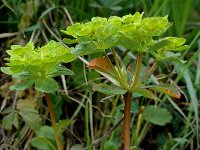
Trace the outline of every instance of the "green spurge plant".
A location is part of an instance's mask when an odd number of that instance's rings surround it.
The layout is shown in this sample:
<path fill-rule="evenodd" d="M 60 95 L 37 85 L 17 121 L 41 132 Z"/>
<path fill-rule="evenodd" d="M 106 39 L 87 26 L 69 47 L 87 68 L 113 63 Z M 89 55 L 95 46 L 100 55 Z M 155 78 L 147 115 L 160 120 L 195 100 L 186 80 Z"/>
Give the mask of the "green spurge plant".
<path fill-rule="evenodd" d="M 179 52 L 188 48 L 188 46 L 184 44 L 186 39 L 174 37 L 165 37 L 159 38 L 159 36 L 163 35 L 172 24 L 168 21 L 167 16 L 163 17 L 152 17 L 144 18 L 142 13 L 137 12 L 133 15 L 129 14 L 122 17 L 112 16 L 109 18 L 93 17 L 90 22 L 84 23 L 76 23 L 64 30 L 62 32 L 73 37 L 72 39 L 64 39 L 63 41 L 67 44 L 76 44 L 76 46 L 71 48 L 73 54 L 80 56 L 87 55 L 98 52 L 102 52 L 106 55 L 102 58 L 96 58 L 89 63 L 88 67 L 93 69 L 99 72 L 112 82 L 114 85 L 112 86 L 102 83 L 94 85 L 93 90 L 101 92 L 105 94 L 111 94 L 118 95 L 125 94 L 124 121 L 123 134 L 124 150 L 130 150 L 130 103 L 133 92 L 133 94 L 137 93 L 145 97 L 158 101 L 159 99 L 152 91 L 164 93 L 175 98 L 180 98 L 180 93 L 174 86 L 169 84 L 147 85 L 145 81 L 148 79 L 160 61 L 169 60 L 180 62 L 184 62 L 179 59 L 180 54 Z M 116 50 L 116 46 L 121 46 L 131 51 L 132 53 L 137 54 L 137 58 L 134 69 L 128 67 L 127 70 L 119 60 Z M 143 69 L 142 62 L 144 53 L 150 53 L 156 60 L 154 64 L 146 69 Z M 112 63 L 105 50 L 111 50 L 115 63 Z M 137 141 L 134 145 L 137 146 Z"/>
<path fill-rule="evenodd" d="M 32 42 L 27 43 L 24 47 L 19 45 L 15 45 L 11 46 L 11 50 L 6 51 L 11 57 L 6 59 L 8 61 L 7 66 L 9 67 L 1 67 L 1 71 L 7 74 L 11 75 L 21 81 L 21 83 L 18 83 L 10 87 L 11 90 L 24 90 L 34 85 L 35 89 L 38 91 L 45 93 L 45 96 L 50 113 L 51 120 L 54 132 L 58 150 L 62 150 L 63 148 L 60 138 L 60 133 L 59 128 L 65 124 L 65 121 L 60 121 L 61 125 L 57 125 L 56 122 L 54 110 L 48 93 L 55 93 L 59 88 L 58 84 L 53 78 L 60 75 L 74 75 L 73 71 L 70 70 L 61 65 L 61 63 L 66 63 L 74 60 L 77 57 L 69 52 L 71 51 L 67 49 L 59 43 L 51 40 L 48 44 L 42 47 L 35 48 Z M 66 122 L 67 125 L 70 122 Z"/>
<path fill-rule="evenodd" d="M 171 25 L 168 21 L 167 16 L 163 17 L 156 17 L 144 18 L 142 13 L 137 12 L 133 15 L 127 15 L 122 17 L 112 16 L 109 18 L 93 17 L 90 22 L 84 23 L 77 23 L 62 31 L 64 33 L 73 37 L 72 39 L 63 39 L 64 42 L 69 45 L 77 45 L 74 47 L 66 48 L 61 44 L 51 40 L 46 46 L 35 48 L 33 43 L 30 42 L 24 46 L 16 45 L 11 46 L 11 50 L 7 50 L 7 53 L 11 56 L 5 60 L 7 60 L 7 67 L 1 67 L 1 71 L 18 79 L 20 82 L 10 87 L 11 90 L 24 90 L 34 85 L 34 88 L 38 91 L 45 93 L 45 97 L 48 105 L 58 150 L 62 150 L 63 148 L 60 138 L 60 126 L 56 122 L 53 107 L 48 93 L 54 93 L 59 89 L 59 85 L 53 78 L 60 75 L 74 75 L 73 71 L 69 70 L 60 64 L 70 62 L 79 56 L 88 55 L 94 53 L 101 52 L 106 55 L 102 58 L 96 58 L 90 62 L 89 61 L 88 67 L 97 71 L 100 73 L 114 84 L 110 85 L 102 83 L 94 85 L 93 90 L 101 92 L 105 94 L 121 95 L 125 94 L 124 121 L 123 134 L 124 150 L 130 150 L 130 105 L 132 94 L 139 94 L 147 98 L 153 99 L 157 102 L 159 99 L 154 93 L 154 91 L 163 93 L 176 98 L 180 98 L 180 93 L 173 85 L 167 84 L 153 84 L 149 85 L 146 81 L 150 76 L 160 61 L 169 60 L 180 62 L 185 62 L 179 59 L 180 53 L 178 52 L 184 50 L 189 47 L 184 44 L 186 39 L 174 37 L 165 37 L 159 38 L 159 36 L 163 35 Z M 119 45 L 131 51 L 132 53 L 137 55 L 137 57 L 134 69 L 130 67 L 126 67 L 120 60 L 116 50 Z M 155 63 L 150 67 L 143 68 L 142 62 L 144 53 L 148 53 L 156 59 Z M 113 64 L 106 52 L 111 49 L 114 60 Z M 142 106 L 138 119 L 138 126 L 140 126 L 141 114 L 143 110 Z M 139 130 L 136 130 L 136 140 L 138 135 Z M 162 110 L 162 114 L 166 114 L 166 112 Z M 148 108 L 152 110 L 153 106 Z M 137 146 L 137 140 L 134 145 Z M 156 122 L 154 119 L 152 122 Z M 165 122 L 159 123 L 164 124 Z"/>

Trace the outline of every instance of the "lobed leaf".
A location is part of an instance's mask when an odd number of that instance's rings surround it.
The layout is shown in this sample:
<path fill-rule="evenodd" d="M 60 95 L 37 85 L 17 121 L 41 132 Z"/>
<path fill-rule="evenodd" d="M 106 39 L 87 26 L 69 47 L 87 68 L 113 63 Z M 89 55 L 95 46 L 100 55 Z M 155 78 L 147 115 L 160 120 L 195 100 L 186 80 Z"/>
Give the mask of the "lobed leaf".
<path fill-rule="evenodd" d="M 172 116 L 171 114 L 167 109 L 163 108 L 157 108 L 154 106 L 148 105 L 150 106 L 146 106 L 144 110 L 143 115 L 144 120 L 145 120 L 157 125 L 163 126 L 167 123 L 168 123 L 172 120 Z"/>

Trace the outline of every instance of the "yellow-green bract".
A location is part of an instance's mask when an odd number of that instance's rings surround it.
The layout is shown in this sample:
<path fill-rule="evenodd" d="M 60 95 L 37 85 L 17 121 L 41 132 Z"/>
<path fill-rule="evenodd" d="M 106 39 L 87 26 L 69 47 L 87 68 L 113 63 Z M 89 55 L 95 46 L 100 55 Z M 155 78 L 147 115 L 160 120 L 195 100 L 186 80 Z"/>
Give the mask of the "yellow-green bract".
<path fill-rule="evenodd" d="M 107 49 L 120 45 L 132 51 L 147 52 L 151 53 L 158 60 L 175 58 L 178 56 L 173 53 L 174 52 L 168 53 L 170 51 L 180 51 L 189 47 L 185 45 L 181 46 L 185 43 L 185 39 L 181 38 L 173 37 L 157 38 L 164 34 L 171 25 L 171 24 L 168 20 L 167 16 L 163 17 L 150 17 L 144 18 L 142 13 L 137 12 L 133 15 L 129 14 L 122 17 L 112 16 L 110 18 L 94 17 L 89 22 L 85 23 L 76 23 L 71 26 L 68 26 L 66 30 L 62 30 L 62 32 L 73 37 L 72 39 L 64 39 L 64 43 L 71 44 L 77 43 L 77 45 L 72 49 L 72 53 L 79 55 L 85 55 L 98 52 L 103 52 Z"/>
<path fill-rule="evenodd" d="M 15 90 L 23 90 L 35 84 L 36 91 L 37 90 L 43 92 L 51 93 L 56 91 L 57 89 L 58 91 L 58 86 L 57 82 L 53 79 L 53 77 L 61 75 L 73 75 L 73 71 L 70 70 L 61 65 L 61 63 L 66 63 L 74 60 L 77 57 L 73 54 L 71 54 L 70 50 L 66 48 L 61 44 L 57 42 L 51 40 L 48 44 L 42 47 L 35 48 L 33 43 L 31 42 L 28 43 L 24 46 L 19 45 L 15 45 L 11 46 L 11 50 L 7 50 L 6 52 L 10 55 L 10 57 L 5 59 L 8 61 L 7 66 L 9 67 L 1 67 L 1 71 L 12 76 L 21 80 L 23 80 L 23 82 L 15 85 L 11 87 L 11 89 Z"/>

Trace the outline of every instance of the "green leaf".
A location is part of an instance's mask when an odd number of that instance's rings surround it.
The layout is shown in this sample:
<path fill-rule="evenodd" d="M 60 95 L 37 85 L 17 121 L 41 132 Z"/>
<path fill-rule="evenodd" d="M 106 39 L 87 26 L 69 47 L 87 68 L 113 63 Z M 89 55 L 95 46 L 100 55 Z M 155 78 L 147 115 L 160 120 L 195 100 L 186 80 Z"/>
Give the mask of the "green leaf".
<path fill-rule="evenodd" d="M 12 130 L 12 126 L 15 126 L 18 130 L 18 124 L 19 124 L 18 120 L 18 116 L 17 112 L 14 111 L 10 113 L 3 117 L 2 122 L 2 127 L 8 130 Z"/>
<path fill-rule="evenodd" d="M 101 83 L 99 84 L 94 85 L 92 89 L 95 91 L 96 91 L 100 92 L 104 94 L 115 95 L 121 95 L 126 93 L 128 91 L 121 88 L 107 85 L 108 84 Z"/>
<path fill-rule="evenodd" d="M 151 105 L 147 106 L 146 106 L 144 110 L 143 115 L 144 120 L 145 120 L 157 125 L 164 126 L 165 124 L 170 122 L 172 118 L 172 115 L 171 114 L 167 109 L 163 108 L 157 108 L 154 106 L 149 106 Z"/>
<path fill-rule="evenodd" d="M 152 45 L 148 50 L 149 51 L 156 51 L 162 48 L 171 42 L 168 40 L 162 40 L 160 41 L 159 41 Z"/>
<path fill-rule="evenodd" d="M 31 145 L 36 148 L 40 150 L 57 150 L 56 146 L 48 139 L 44 137 L 36 137 L 31 140 Z"/>
<path fill-rule="evenodd" d="M 140 94 L 144 97 L 157 101 L 159 101 L 159 98 L 156 96 L 150 91 L 146 89 L 142 88 L 137 88 L 136 87 L 135 92 Z"/>
<path fill-rule="evenodd" d="M 21 83 L 19 83 L 14 85 L 10 87 L 10 90 L 24 90 L 31 87 L 34 83 L 34 80 L 32 79 L 24 81 Z"/>
<path fill-rule="evenodd" d="M 14 74 L 13 73 L 10 68 L 11 67 L 2 67 L 0 68 L 3 73 L 10 75 Z"/>
<path fill-rule="evenodd" d="M 37 110 L 36 109 L 28 108 L 26 108 L 24 107 L 20 109 L 19 112 L 20 115 L 28 126 L 33 129 L 36 130 L 41 126 L 41 120 L 40 115 L 39 115 Z"/>
<path fill-rule="evenodd" d="M 148 88 L 157 92 L 163 93 L 168 95 L 179 99 L 181 95 L 177 88 L 175 86 L 168 84 L 161 84 L 157 85 L 153 85 Z"/>
<path fill-rule="evenodd" d="M 61 134 L 63 130 L 67 128 L 72 122 L 73 121 L 69 120 L 65 119 L 67 120 L 59 120 L 58 124 L 56 128 L 56 132 L 59 136 Z"/>
<path fill-rule="evenodd" d="M 102 149 L 107 150 L 118 150 L 118 145 L 115 143 L 111 141 L 105 141 L 104 148 Z"/>
<path fill-rule="evenodd" d="M 52 141 L 55 141 L 54 130 L 52 127 L 48 126 L 42 126 L 37 130 L 35 131 L 37 132 L 35 132 L 37 136 L 46 138 Z"/>
<path fill-rule="evenodd" d="M 59 88 L 59 86 L 57 82 L 52 78 L 36 78 L 35 81 L 35 89 L 41 92 L 52 93 L 56 92 Z"/>
<path fill-rule="evenodd" d="M 62 75 L 74 75 L 74 72 L 72 70 L 68 69 L 64 66 L 60 65 L 62 66 L 58 66 L 56 69 L 55 67 L 53 71 L 52 69 L 52 72 L 49 73 L 49 77 L 54 77 Z"/>
<path fill-rule="evenodd" d="M 12 65 L 10 68 L 10 69 L 13 73 L 14 74 L 20 73 L 20 72 L 24 70 L 25 66 L 23 65 Z"/>
<path fill-rule="evenodd" d="M 69 44 L 74 44 L 80 42 L 76 39 L 70 39 L 64 38 L 63 41 L 64 43 Z"/>
<path fill-rule="evenodd" d="M 27 71 L 22 71 L 22 72 L 15 74 L 13 74 L 13 77 L 19 79 L 23 80 L 30 79 L 31 78 L 31 74 Z"/>
<path fill-rule="evenodd" d="M 72 51 L 72 53 L 78 55 L 83 56 L 81 55 L 86 55 L 98 52 L 103 52 L 104 50 L 98 47 L 95 43 L 91 41 L 86 41 L 88 42 L 83 42 L 77 45 Z"/>

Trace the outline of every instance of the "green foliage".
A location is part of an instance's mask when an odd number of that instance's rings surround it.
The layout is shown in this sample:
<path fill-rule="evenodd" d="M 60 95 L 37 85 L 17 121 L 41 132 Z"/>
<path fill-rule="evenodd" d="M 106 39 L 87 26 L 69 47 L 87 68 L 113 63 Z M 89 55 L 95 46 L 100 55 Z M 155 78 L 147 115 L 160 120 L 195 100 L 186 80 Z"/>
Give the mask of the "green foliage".
<path fill-rule="evenodd" d="M 52 78 L 61 75 L 74 75 L 73 71 L 70 70 L 59 64 L 64 63 L 66 63 L 72 61 L 76 59 L 75 55 L 71 54 L 69 49 L 67 49 L 62 45 L 59 43 L 54 41 L 50 41 L 48 44 L 42 47 L 34 48 L 34 46 L 32 42 L 30 42 L 24 46 L 16 45 L 11 46 L 11 50 L 7 50 L 6 52 L 10 55 L 10 58 L 5 59 L 8 61 L 7 66 L 9 67 L 1 67 L 1 71 L 14 77 L 18 79 L 23 80 L 22 83 L 17 84 L 11 87 L 12 90 L 24 90 L 30 87 L 34 84 L 35 84 L 35 89 L 41 92 L 53 93 L 59 89 L 58 83 Z"/>
<path fill-rule="evenodd" d="M 52 127 L 47 126 L 42 126 L 38 131 L 37 129 L 36 134 L 37 136 L 31 140 L 31 145 L 36 148 L 40 150 L 56 150 L 57 148 L 56 149 L 56 144 L 54 136 L 54 131 Z"/>
<path fill-rule="evenodd" d="M 92 18 L 90 22 L 84 23 L 77 23 L 71 26 L 67 27 L 66 31 L 62 30 L 62 32 L 66 34 L 74 37 L 76 39 L 65 39 L 64 41 L 69 44 L 77 43 L 76 47 L 71 51 L 75 54 L 84 55 L 104 51 L 107 49 L 120 45 L 125 47 L 133 51 L 148 52 L 152 54 L 155 58 L 159 60 L 171 58 L 178 56 L 176 55 L 172 55 L 168 56 L 170 51 L 180 51 L 189 47 L 185 46 L 181 46 L 185 43 L 185 39 L 181 38 L 172 37 L 168 37 L 158 40 L 156 37 L 163 35 L 171 25 L 168 21 L 167 16 L 163 17 L 151 17 L 143 18 L 143 13 L 136 12 L 134 15 L 129 14 L 122 17 L 112 16 L 108 19 L 106 18 L 96 17 Z"/>
<path fill-rule="evenodd" d="M 41 125 L 41 119 L 37 109 L 35 109 L 36 104 L 35 101 L 25 100 L 20 100 L 17 102 L 17 106 L 16 111 L 14 108 L 10 107 L 3 111 L 2 113 L 5 114 L 7 114 L 3 117 L 2 122 L 2 126 L 6 129 L 11 130 L 13 125 L 15 127 L 18 129 L 19 125 L 19 119 L 22 118 L 25 122 L 27 126 L 34 130 L 37 130 Z"/>
<path fill-rule="evenodd" d="M 111 141 L 105 141 L 103 150 L 117 150 L 118 149 L 117 144 Z"/>
<path fill-rule="evenodd" d="M 172 115 L 171 114 L 167 109 L 163 108 L 157 108 L 154 106 L 148 105 L 150 106 L 146 106 L 144 110 L 143 115 L 144 120 L 145 120 L 157 125 L 164 126 L 165 124 L 170 122 L 172 118 Z"/>
<path fill-rule="evenodd" d="M 106 94 L 113 95 L 121 95 L 126 93 L 128 91 L 123 89 L 122 88 L 110 86 L 106 84 L 102 83 L 98 84 L 97 84 L 93 86 L 93 90 L 96 91 Z"/>
<path fill-rule="evenodd" d="M 12 130 L 12 126 L 16 127 L 17 129 L 18 127 L 18 123 L 19 125 L 18 120 L 18 113 L 15 111 L 13 111 L 7 114 L 7 115 L 3 117 L 2 121 L 2 125 L 5 129 L 10 130 Z"/>

